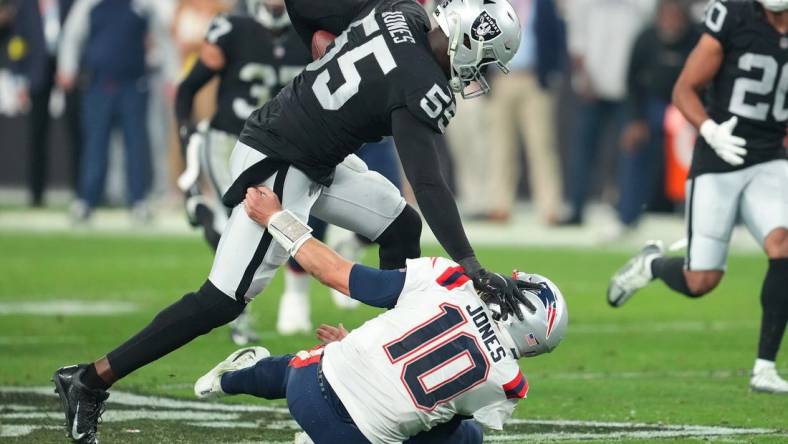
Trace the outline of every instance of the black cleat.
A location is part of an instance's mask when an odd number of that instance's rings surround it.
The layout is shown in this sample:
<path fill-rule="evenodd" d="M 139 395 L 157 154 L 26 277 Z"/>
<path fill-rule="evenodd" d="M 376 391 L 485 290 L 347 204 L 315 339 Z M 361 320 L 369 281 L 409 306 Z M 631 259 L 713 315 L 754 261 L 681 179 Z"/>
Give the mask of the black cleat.
<path fill-rule="evenodd" d="M 55 391 L 58 395 L 62 403 L 66 420 L 67 436 L 77 443 L 84 444 L 98 444 L 97 433 L 97 427 L 105 407 L 104 403 L 109 395 L 105 390 L 91 389 L 82 383 L 81 378 L 87 366 L 83 364 L 64 367 L 57 370 L 54 374 L 52 380 L 55 386 Z"/>

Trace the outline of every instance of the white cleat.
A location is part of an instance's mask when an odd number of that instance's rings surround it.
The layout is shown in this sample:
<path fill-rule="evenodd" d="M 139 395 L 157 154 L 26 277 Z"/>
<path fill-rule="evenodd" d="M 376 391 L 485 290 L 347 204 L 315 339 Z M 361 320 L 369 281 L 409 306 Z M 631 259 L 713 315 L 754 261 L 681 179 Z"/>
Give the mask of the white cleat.
<path fill-rule="evenodd" d="M 312 334 L 312 324 L 310 320 L 310 308 L 308 294 L 293 292 L 287 292 L 281 297 L 277 318 L 276 330 L 279 334 L 285 336 L 300 334 Z"/>
<path fill-rule="evenodd" d="M 355 233 L 347 231 L 342 233 L 344 235 L 333 245 L 333 249 L 341 256 L 352 262 L 357 263 L 362 259 L 364 251 L 367 246 L 361 241 Z M 345 310 L 351 310 L 355 309 L 360 305 L 359 301 L 353 299 L 334 289 L 330 289 L 330 295 L 336 307 Z"/>
<path fill-rule="evenodd" d="M 269 357 L 270 353 L 266 348 L 260 347 L 249 347 L 240 349 L 234 352 L 204 375 L 197 380 L 194 386 L 194 391 L 196 396 L 201 399 L 208 399 L 225 395 L 221 387 L 221 376 L 228 372 L 240 370 L 252 366 L 260 360 Z"/>
<path fill-rule="evenodd" d="M 775 368 L 765 368 L 758 371 L 759 372 L 754 372 L 750 380 L 750 387 L 752 391 L 757 392 L 788 395 L 788 382 L 780 377 Z"/>
<path fill-rule="evenodd" d="M 345 310 L 354 310 L 360 305 L 360 301 L 353 299 L 346 295 L 334 289 L 330 289 L 331 297 L 336 307 Z"/>
<path fill-rule="evenodd" d="M 632 258 L 620 269 L 611 278 L 607 292 L 607 300 L 610 305 L 614 307 L 619 307 L 625 303 L 640 289 L 646 286 L 653 278 L 650 267 L 653 259 L 662 255 L 663 251 L 663 245 L 661 241 L 648 241 L 637 255 Z"/>
<path fill-rule="evenodd" d="M 253 320 L 250 311 L 250 307 L 248 304 L 245 309 L 230 325 L 230 336 L 233 343 L 238 346 L 245 346 L 251 343 L 255 343 L 260 341 L 259 335 L 255 330 L 253 326 Z"/>

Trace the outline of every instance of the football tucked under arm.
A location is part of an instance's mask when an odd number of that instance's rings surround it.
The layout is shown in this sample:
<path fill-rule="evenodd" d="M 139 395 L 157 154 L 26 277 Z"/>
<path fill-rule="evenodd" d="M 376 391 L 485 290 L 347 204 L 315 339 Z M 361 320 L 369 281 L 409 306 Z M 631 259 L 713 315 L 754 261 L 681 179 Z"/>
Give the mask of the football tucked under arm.
<path fill-rule="evenodd" d="M 335 35 L 327 31 L 320 30 L 315 32 L 312 37 L 311 52 L 313 60 L 316 60 L 322 57 L 326 52 L 328 46 L 336 39 Z"/>

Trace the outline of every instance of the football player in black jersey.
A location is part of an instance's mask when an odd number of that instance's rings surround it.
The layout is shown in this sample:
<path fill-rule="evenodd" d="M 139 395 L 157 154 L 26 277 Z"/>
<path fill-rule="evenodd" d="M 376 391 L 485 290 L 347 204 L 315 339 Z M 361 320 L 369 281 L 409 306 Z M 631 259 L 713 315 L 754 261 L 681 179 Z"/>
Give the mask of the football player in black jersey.
<path fill-rule="evenodd" d="M 145 329 L 93 363 L 62 367 L 52 376 L 64 408 L 71 438 L 94 442 L 100 414 L 112 383 L 203 334 L 236 318 L 249 300 L 261 292 L 294 248 L 284 249 L 264 227 L 251 220 L 242 206 L 248 188 L 263 184 L 278 194 L 286 213 L 304 222 L 310 214 L 364 236 L 380 244 L 380 268 L 404 268 L 406 259 L 420 257 L 421 218 L 404 200 L 394 186 L 351 154 L 364 144 L 392 134 L 405 171 L 425 218 L 447 253 L 460 264 L 479 290 L 497 301 L 500 317 L 523 316 L 523 296 L 508 278 L 486 271 L 477 260 L 462 227 L 457 206 L 440 171 L 436 143 L 455 111 L 454 92 L 466 98 L 484 94 L 489 89 L 481 70 L 489 64 L 505 70 L 520 43 L 520 25 L 512 6 L 504 0 L 443 0 L 431 19 L 418 3 L 411 0 L 285 0 L 290 18 L 304 43 L 309 45 L 318 30 L 337 35 L 325 54 L 311 64 L 276 96 L 249 117 L 229 161 L 233 181 L 222 201 L 233 209 L 219 243 L 211 271 L 203 286 L 161 311 Z M 299 234 L 285 227 L 281 233 L 284 237 Z"/>
<path fill-rule="evenodd" d="M 206 241 L 216 250 L 230 212 L 219 202 L 231 183 L 229 162 L 230 154 L 249 115 L 273 97 L 313 60 L 290 23 L 283 0 L 246 0 L 246 12 L 250 15 L 219 15 L 211 23 L 197 61 L 178 87 L 175 110 L 187 167 L 177 183 L 186 194 L 186 210 L 191 225 L 202 227 Z M 196 131 L 191 117 L 194 98 L 200 89 L 217 75 L 220 79 L 216 111 L 206 128 Z M 248 308 L 231 324 L 231 339 L 239 346 L 260 339 L 254 331 Z M 203 197 L 197 184 L 201 172 L 220 205 L 213 205 Z"/>
<path fill-rule="evenodd" d="M 227 219 L 227 210 L 214 211 L 205 202 L 196 186 L 198 173 L 203 170 L 219 200 L 231 183 L 229 175 L 229 157 L 246 120 L 252 112 L 273 97 L 312 60 L 309 53 L 290 24 L 283 1 L 270 0 L 264 3 L 259 0 L 248 0 L 253 5 L 247 8 L 251 15 L 218 15 L 211 23 L 198 59 L 177 89 L 175 111 L 187 163 L 187 168 L 179 183 L 190 198 L 186 204 L 191 223 L 204 227 L 206 241 L 215 249 L 218 245 L 219 236 Z M 220 78 L 216 111 L 205 131 L 196 131 L 191 117 L 194 98 L 200 89 L 216 76 Z"/>
<path fill-rule="evenodd" d="M 762 320 L 758 353 L 750 383 L 752 390 L 776 393 L 788 393 L 788 383 L 776 373 L 775 360 L 788 320 L 788 167 L 784 142 L 788 118 L 788 0 L 730 1 L 715 0 L 709 5 L 704 26 L 704 34 L 691 55 L 674 89 L 674 103 L 699 131 L 688 182 L 687 224 L 688 238 L 686 257 L 663 257 L 660 242 L 650 242 L 612 278 L 608 292 L 608 302 L 614 306 L 621 306 L 639 289 L 655 278 L 662 280 L 674 291 L 695 298 L 705 295 L 718 285 L 725 271 L 729 239 L 737 220 L 741 219 L 769 257 L 769 267 L 761 290 Z"/>

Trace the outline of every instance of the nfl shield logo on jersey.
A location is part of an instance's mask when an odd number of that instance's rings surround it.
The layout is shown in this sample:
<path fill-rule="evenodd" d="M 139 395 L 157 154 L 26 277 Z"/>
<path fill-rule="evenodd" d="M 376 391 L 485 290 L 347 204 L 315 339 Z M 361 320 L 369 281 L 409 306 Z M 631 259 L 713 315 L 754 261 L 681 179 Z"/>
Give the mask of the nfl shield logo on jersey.
<path fill-rule="evenodd" d="M 494 18 L 485 11 L 483 11 L 475 20 L 472 25 L 471 34 L 474 39 L 481 41 L 488 41 L 496 37 L 501 34 L 501 30 Z"/>

